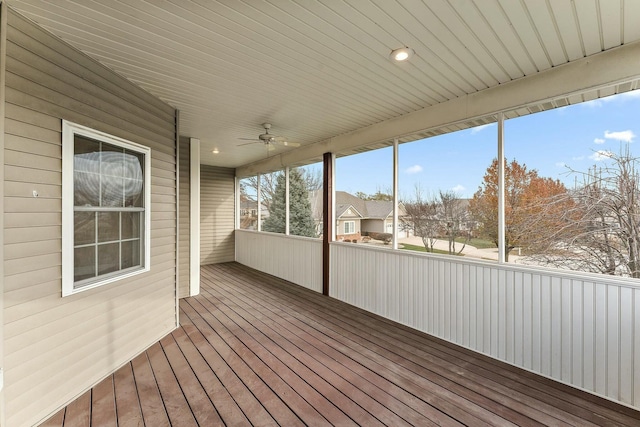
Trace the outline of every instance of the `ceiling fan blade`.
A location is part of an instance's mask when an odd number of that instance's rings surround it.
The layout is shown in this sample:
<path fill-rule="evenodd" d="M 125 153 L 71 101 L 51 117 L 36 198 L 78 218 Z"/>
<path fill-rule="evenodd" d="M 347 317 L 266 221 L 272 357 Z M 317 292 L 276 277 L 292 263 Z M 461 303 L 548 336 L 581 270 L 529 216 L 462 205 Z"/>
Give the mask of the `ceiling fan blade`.
<path fill-rule="evenodd" d="M 265 145 L 267 146 L 267 151 L 274 151 L 275 149 L 275 147 L 270 143 Z"/>
<path fill-rule="evenodd" d="M 294 147 L 300 147 L 300 143 L 292 142 L 285 140 L 287 139 L 282 138 L 282 140 L 275 140 L 271 141 L 271 143 L 283 146 Z"/>
<path fill-rule="evenodd" d="M 263 141 L 254 141 L 252 142 L 251 142 L 239 144 L 236 146 L 243 146 L 255 144 Z"/>
<path fill-rule="evenodd" d="M 236 139 L 241 140 L 252 141 L 261 142 L 261 140 L 260 139 L 252 138 L 238 138 Z"/>

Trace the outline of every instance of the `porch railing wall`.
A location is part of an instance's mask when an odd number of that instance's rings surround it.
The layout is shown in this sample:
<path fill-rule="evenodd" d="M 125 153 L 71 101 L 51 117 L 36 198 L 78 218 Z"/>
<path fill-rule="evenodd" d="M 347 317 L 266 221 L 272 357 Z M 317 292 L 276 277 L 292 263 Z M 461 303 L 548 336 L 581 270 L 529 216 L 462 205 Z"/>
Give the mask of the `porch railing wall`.
<path fill-rule="evenodd" d="M 331 247 L 330 295 L 338 299 L 433 335 L 537 373 L 640 409 L 640 288 L 634 280 L 486 262 L 454 257 L 431 256 L 334 242 Z"/>
<path fill-rule="evenodd" d="M 236 261 L 250 267 L 292 282 L 304 287 L 322 293 L 322 241 L 318 239 L 271 233 L 242 230 L 235 230 Z"/>

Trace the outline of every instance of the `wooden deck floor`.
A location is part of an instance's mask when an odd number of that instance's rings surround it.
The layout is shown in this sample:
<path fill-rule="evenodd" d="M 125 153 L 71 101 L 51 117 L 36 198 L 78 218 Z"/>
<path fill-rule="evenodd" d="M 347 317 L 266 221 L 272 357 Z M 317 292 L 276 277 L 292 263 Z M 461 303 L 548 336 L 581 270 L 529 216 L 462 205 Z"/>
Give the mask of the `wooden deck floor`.
<path fill-rule="evenodd" d="M 640 426 L 640 412 L 604 400 L 494 360 L 234 263 L 202 267 L 201 295 L 181 301 L 181 327 L 45 422 L 43 426 L 246 426 L 319 426 L 326 425 L 349 426 L 425 426 L 440 425 L 501 426 L 513 425 Z"/>

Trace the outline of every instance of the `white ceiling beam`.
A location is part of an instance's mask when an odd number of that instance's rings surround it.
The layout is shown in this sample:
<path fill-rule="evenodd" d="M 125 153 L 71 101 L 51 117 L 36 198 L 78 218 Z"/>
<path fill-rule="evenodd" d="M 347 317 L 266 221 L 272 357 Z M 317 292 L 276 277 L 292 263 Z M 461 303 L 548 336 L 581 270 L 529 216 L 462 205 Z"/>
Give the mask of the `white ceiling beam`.
<path fill-rule="evenodd" d="M 388 120 L 342 135 L 301 147 L 297 149 L 237 168 L 236 175 L 242 177 L 254 175 L 258 173 L 283 169 L 285 166 L 302 163 L 310 159 L 321 158 L 323 153 L 328 152 L 338 153 L 382 142 L 417 134 L 432 129 L 512 110 L 524 106 L 539 104 L 553 99 L 612 85 L 639 78 L 640 74 L 640 42 L 635 42 L 568 63 L 542 72 L 478 92 L 467 95 Z"/>

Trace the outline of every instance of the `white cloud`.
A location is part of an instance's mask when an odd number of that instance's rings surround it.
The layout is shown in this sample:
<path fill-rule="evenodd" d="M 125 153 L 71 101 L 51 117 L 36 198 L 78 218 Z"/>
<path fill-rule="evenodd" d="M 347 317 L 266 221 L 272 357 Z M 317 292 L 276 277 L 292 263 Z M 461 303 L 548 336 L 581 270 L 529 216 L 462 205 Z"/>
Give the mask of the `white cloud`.
<path fill-rule="evenodd" d="M 598 108 L 603 106 L 603 99 L 606 99 L 604 98 L 599 98 L 601 99 L 596 99 L 589 101 L 584 102 L 580 104 L 582 106 L 592 108 Z"/>
<path fill-rule="evenodd" d="M 405 173 L 410 174 L 414 174 L 422 172 L 423 170 L 422 166 L 418 165 L 415 165 L 411 166 L 405 170 Z"/>
<path fill-rule="evenodd" d="M 457 185 L 451 189 L 452 191 L 457 193 L 462 192 L 465 190 L 465 187 L 459 184 Z"/>
<path fill-rule="evenodd" d="M 589 158 L 597 162 L 597 161 L 601 161 L 606 160 L 612 157 L 613 153 L 609 151 L 605 150 L 599 150 L 595 152 L 589 157 Z"/>
<path fill-rule="evenodd" d="M 625 92 L 618 95 L 619 98 L 640 98 L 640 90 L 634 90 L 626 92 Z"/>
<path fill-rule="evenodd" d="M 586 157 L 582 156 L 575 156 L 577 157 L 573 157 L 572 160 L 577 161 L 585 160 L 583 159 Z"/>
<path fill-rule="evenodd" d="M 621 131 L 613 132 L 605 131 L 604 136 L 607 139 L 612 139 L 629 143 L 637 136 L 631 130 L 627 130 L 625 131 Z"/>
<path fill-rule="evenodd" d="M 554 166 L 561 168 L 562 168 L 566 167 L 566 163 L 564 162 L 558 162 L 554 164 L 556 165 Z"/>
<path fill-rule="evenodd" d="M 489 127 L 496 126 L 496 123 L 490 123 L 488 124 L 477 126 L 471 129 L 471 134 L 475 134 L 480 132 L 485 129 Z"/>
<path fill-rule="evenodd" d="M 595 138 L 594 141 L 595 144 L 601 144 L 605 143 L 605 139 L 599 138 Z"/>

